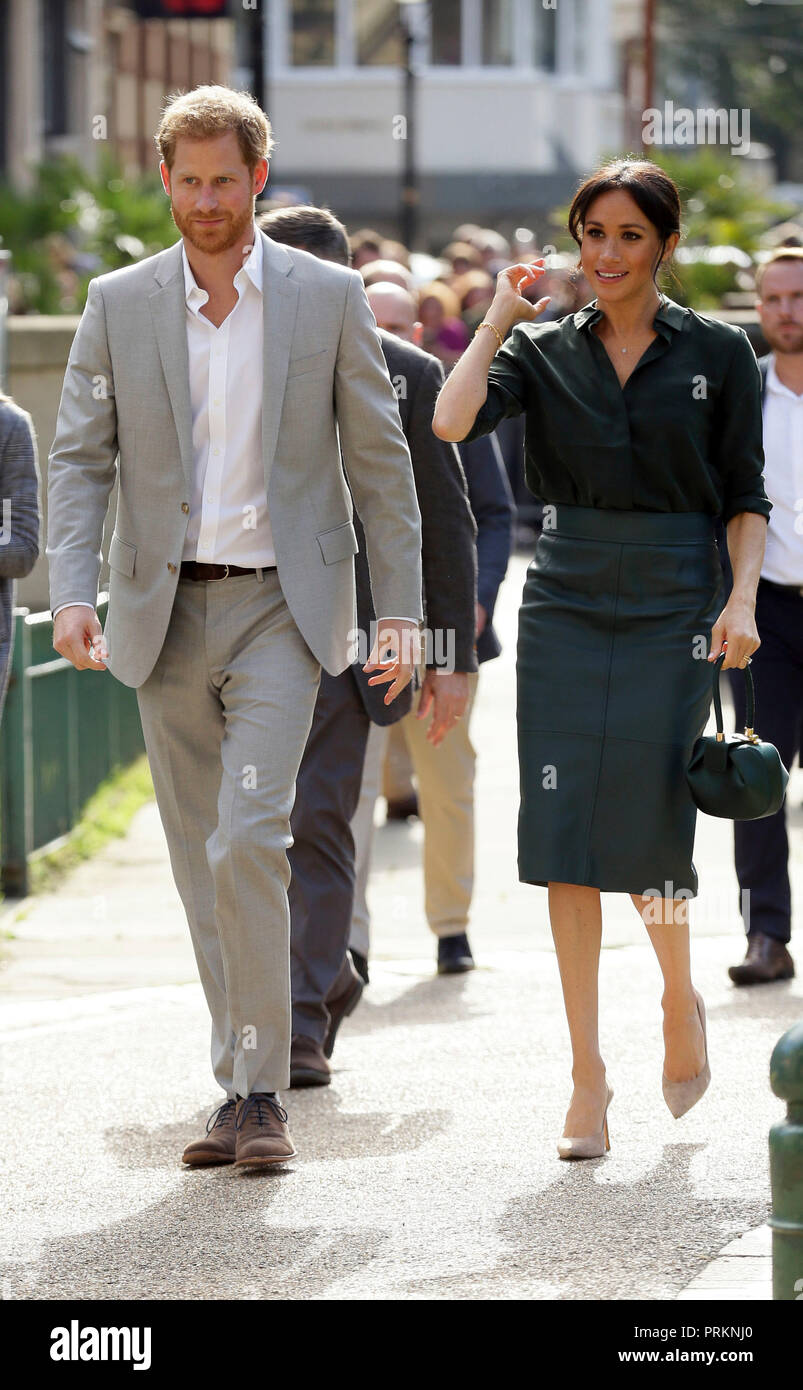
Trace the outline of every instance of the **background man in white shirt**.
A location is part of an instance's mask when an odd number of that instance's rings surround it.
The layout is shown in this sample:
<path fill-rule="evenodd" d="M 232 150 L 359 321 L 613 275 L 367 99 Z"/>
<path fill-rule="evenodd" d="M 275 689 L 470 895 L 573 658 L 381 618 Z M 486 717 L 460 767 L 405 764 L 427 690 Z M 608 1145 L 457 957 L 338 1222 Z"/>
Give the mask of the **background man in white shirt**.
<path fill-rule="evenodd" d="M 762 330 L 772 352 L 759 361 L 763 382 L 765 488 L 773 505 L 756 604 L 756 622 L 762 642 L 751 664 L 756 690 L 756 724 L 760 736 L 775 745 L 788 769 L 800 754 L 803 728 L 803 248 L 782 248 L 758 269 L 757 283 Z M 735 864 L 745 910 L 748 945 L 744 962 L 729 969 L 730 978 L 739 986 L 793 977 L 794 963 L 787 947 L 791 937 L 792 910 L 788 860 L 789 851 L 785 805 L 774 815 L 758 821 L 735 821 Z M 736 670 L 729 672 L 736 706 L 737 728 L 744 728 L 746 714 L 743 676 Z"/>
<path fill-rule="evenodd" d="M 290 1023 L 288 849 L 295 782 L 324 668 L 336 676 L 350 661 L 355 615 L 353 495 L 363 522 L 378 614 L 378 637 L 368 665 L 389 703 L 404 689 L 414 672 L 421 607 L 420 520 L 409 453 L 373 318 L 359 273 L 273 242 L 254 226 L 254 203 L 267 181 L 271 125 L 252 98 L 223 87 L 202 87 L 168 102 L 157 136 L 162 178 L 182 240 L 153 258 L 93 280 L 69 358 L 48 475 L 48 546 L 55 649 L 81 670 L 106 670 L 136 690 L 157 801 L 212 1020 L 211 1065 L 225 1096 L 204 1138 L 186 1147 L 185 1163 L 260 1166 L 284 1162 L 295 1153 L 278 1093 L 289 1081 Z M 105 632 L 94 613 L 107 499 L 119 472 L 116 525 L 109 549 L 110 595 Z"/>

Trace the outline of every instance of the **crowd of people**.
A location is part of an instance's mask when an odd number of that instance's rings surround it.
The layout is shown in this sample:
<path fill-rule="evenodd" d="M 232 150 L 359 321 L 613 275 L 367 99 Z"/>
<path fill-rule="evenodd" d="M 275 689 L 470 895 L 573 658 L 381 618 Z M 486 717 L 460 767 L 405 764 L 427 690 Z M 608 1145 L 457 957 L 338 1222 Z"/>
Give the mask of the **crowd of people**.
<path fill-rule="evenodd" d="M 495 229 L 465 222 L 455 227 L 452 236 L 436 258 L 437 278 L 431 278 L 433 257 L 425 257 L 422 274 L 416 278 L 411 268 L 411 253 L 400 243 L 365 227 L 351 235 L 352 265 L 361 271 L 367 288 L 381 279 L 400 286 L 412 295 L 416 308 L 413 341 L 440 360 L 447 376 L 464 351 L 493 300 L 498 273 L 508 265 L 535 259 L 542 253 L 534 230 L 519 226 L 508 239 Z M 524 423 L 520 416 L 502 421 L 494 433 L 504 459 L 516 509 L 515 534 L 524 544 L 533 544 L 540 525 L 541 505 L 524 483 Z M 552 322 L 578 310 L 594 296 L 575 257 L 549 248 L 544 260 L 545 272 L 538 290 L 551 298 L 538 322 Z"/>
<path fill-rule="evenodd" d="M 337 1031 L 369 985 L 370 925 L 366 899 L 376 798 L 384 788 L 390 819 L 419 815 L 424 823 L 424 897 L 441 975 L 474 968 L 468 933 L 474 873 L 474 751 L 470 731 L 482 664 L 500 654 L 493 613 L 513 545 L 516 499 L 525 485 L 538 503 L 536 560 L 528 572 L 519 632 L 520 879 L 547 887 L 573 1049 L 574 1091 L 558 1153 L 566 1159 L 605 1153 L 610 1090 L 596 1039 L 600 891 L 629 892 L 646 925 L 651 882 L 666 886 L 661 918 L 647 927 L 664 976 L 665 1100 L 676 1116 L 700 1099 L 709 1078 L 703 999 L 690 983 L 687 901 L 696 891 L 693 803 L 681 793 L 682 759 L 708 718 L 711 667 L 692 660 L 691 641 L 703 623 L 736 684 L 753 661 L 764 728 L 789 767 L 799 753 L 803 702 L 800 409 L 803 402 L 803 250 L 784 248 L 761 268 L 759 314 L 771 352 L 759 369 L 743 332 L 676 305 L 657 289 L 656 274 L 679 240 L 679 198 L 673 182 L 649 162 L 620 161 L 590 176 L 575 197 L 569 224 L 582 264 L 540 257 L 532 235 L 461 225 L 443 252 L 441 273 L 418 275 L 409 249 L 366 229 L 350 233 L 327 207 L 254 207 L 267 182 L 271 125 L 248 97 L 207 87 L 169 102 L 157 136 L 162 177 L 181 240 L 155 258 L 95 280 L 70 356 L 47 484 L 54 647 L 80 670 L 108 671 L 136 689 L 156 795 L 212 1019 L 212 1068 L 226 1097 L 183 1162 L 267 1166 L 295 1156 L 280 1089 L 329 1084 Z M 737 875 L 751 902 L 747 960 L 730 973 L 738 985 L 791 976 L 788 850 L 783 812 L 737 828 Z M 94 611 L 103 520 L 116 469 L 121 478 L 105 632 Z M 27 572 L 35 455 L 29 445 L 27 502 L 13 512 L 21 544 L 5 551 L 6 574 Z M 731 574 L 713 563 L 715 518 L 726 526 Z M 1 406 L 19 460 L 20 411 Z M 760 378 L 763 388 L 768 467 L 762 476 Z M 423 631 L 419 657 L 405 656 L 409 635 Z M 688 386 L 702 377 L 711 389 L 700 399 Z"/>

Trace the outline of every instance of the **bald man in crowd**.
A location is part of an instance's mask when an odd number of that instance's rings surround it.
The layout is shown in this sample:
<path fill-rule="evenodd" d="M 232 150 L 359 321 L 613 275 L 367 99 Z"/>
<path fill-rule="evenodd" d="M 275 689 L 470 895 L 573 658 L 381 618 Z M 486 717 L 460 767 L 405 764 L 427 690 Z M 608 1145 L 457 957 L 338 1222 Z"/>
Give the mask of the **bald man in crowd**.
<path fill-rule="evenodd" d="M 379 284 L 385 285 L 390 284 L 398 286 L 407 291 L 412 292 L 413 284 L 413 278 L 409 270 L 397 262 L 385 260 L 376 260 L 368 264 L 363 271 L 363 279 L 366 289 Z"/>

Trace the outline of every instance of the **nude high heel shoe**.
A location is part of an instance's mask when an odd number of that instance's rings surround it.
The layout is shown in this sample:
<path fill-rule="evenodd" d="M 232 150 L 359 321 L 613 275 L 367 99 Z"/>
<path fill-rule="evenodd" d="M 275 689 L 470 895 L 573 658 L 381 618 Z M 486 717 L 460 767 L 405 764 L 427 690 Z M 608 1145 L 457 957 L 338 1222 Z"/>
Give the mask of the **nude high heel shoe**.
<path fill-rule="evenodd" d="M 677 1082 L 669 1081 L 664 1073 L 662 1077 L 662 1086 L 664 1098 L 670 1111 L 676 1119 L 681 1117 L 697 1103 L 709 1085 L 711 1077 L 707 1045 L 705 1006 L 701 995 L 696 990 L 697 1010 L 703 1032 L 705 1047 L 705 1060 L 703 1068 L 695 1077 L 685 1081 Z"/>
<path fill-rule="evenodd" d="M 563 1137 L 559 1139 L 557 1148 L 559 1159 L 582 1159 L 602 1157 L 610 1148 L 607 1120 L 607 1113 L 609 1105 L 614 1093 L 611 1086 L 607 1084 L 607 1097 L 601 1130 L 596 1134 L 585 1137 Z"/>

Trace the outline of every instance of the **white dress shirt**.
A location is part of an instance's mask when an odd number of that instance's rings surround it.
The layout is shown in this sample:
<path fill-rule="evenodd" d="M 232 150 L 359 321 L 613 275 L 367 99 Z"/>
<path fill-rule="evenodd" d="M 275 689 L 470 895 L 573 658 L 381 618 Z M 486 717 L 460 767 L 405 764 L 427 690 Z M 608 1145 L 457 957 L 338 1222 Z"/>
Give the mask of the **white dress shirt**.
<path fill-rule="evenodd" d="M 186 304 L 190 391 L 192 414 L 193 480 L 189 520 L 181 559 L 220 564 L 229 563 L 252 569 L 275 565 L 275 552 L 268 514 L 262 451 L 263 346 L 262 239 L 256 235 L 253 248 L 233 282 L 239 299 L 218 329 L 200 312 L 210 296 L 198 287 L 182 244 Z"/>
<path fill-rule="evenodd" d="M 773 353 L 768 367 L 763 414 L 763 439 L 765 458 L 765 488 L 773 507 L 768 527 L 765 556 L 761 572 L 763 578 L 780 585 L 803 586 L 803 394 L 798 396 L 778 379 Z"/>

